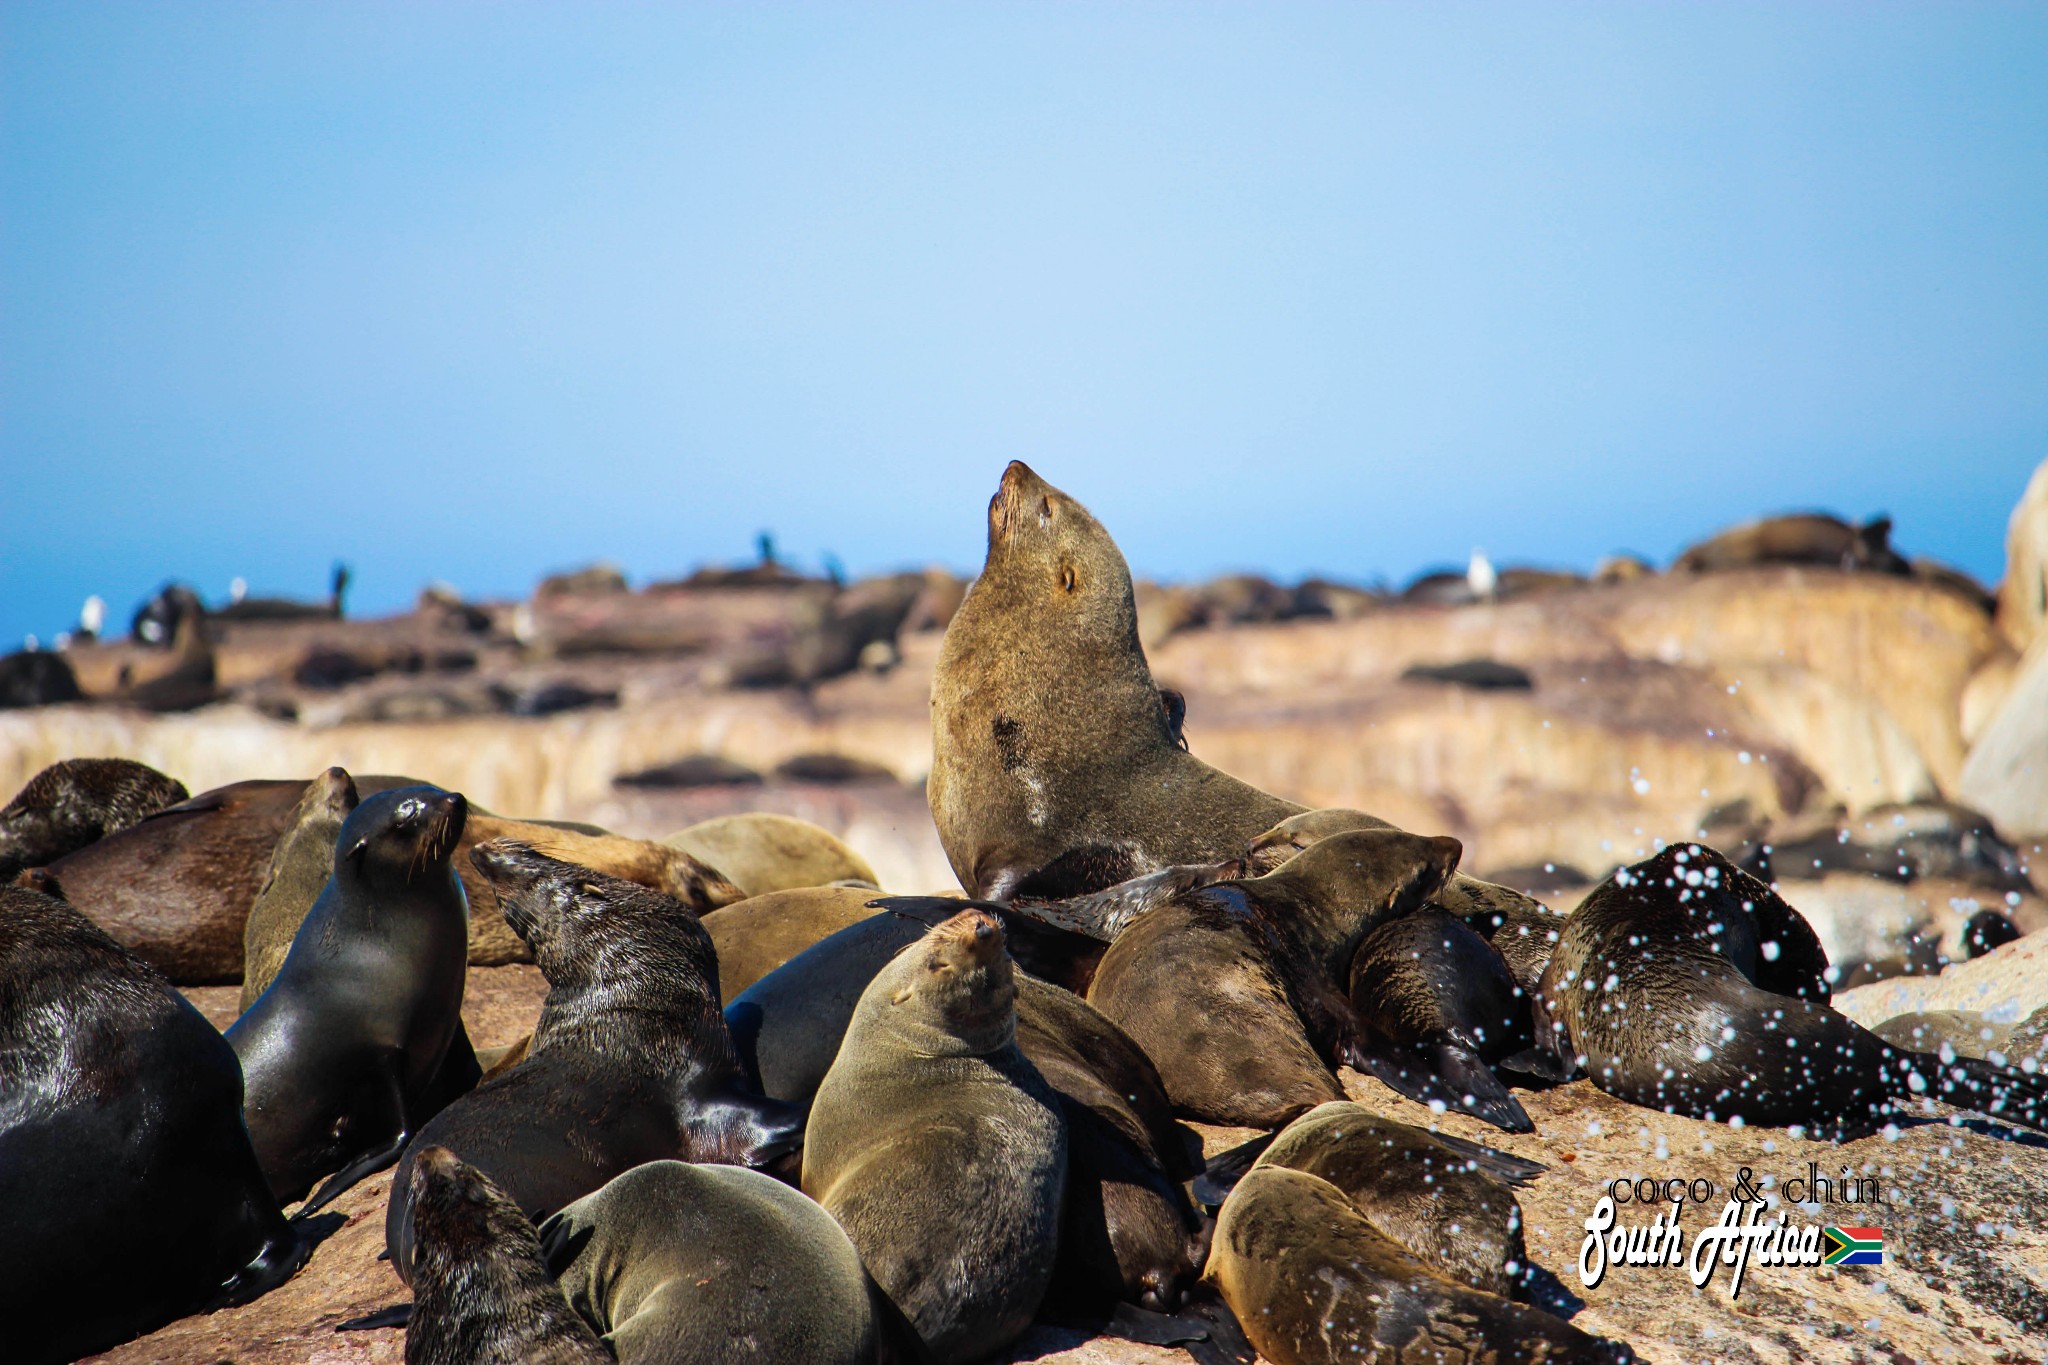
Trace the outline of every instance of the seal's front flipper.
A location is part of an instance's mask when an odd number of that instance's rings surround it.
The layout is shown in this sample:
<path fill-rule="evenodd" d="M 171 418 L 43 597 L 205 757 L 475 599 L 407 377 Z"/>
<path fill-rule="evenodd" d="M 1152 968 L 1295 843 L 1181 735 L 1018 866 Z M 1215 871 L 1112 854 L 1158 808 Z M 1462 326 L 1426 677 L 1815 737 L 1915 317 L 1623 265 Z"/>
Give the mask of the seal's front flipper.
<path fill-rule="evenodd" d="M 397 1162 L 411 1136 L 410 1132 L 402 1131 L 386 1142 L 360 1155 L 329 1178 L 301 1208 L 292 1215 L 292 1222 L 299 1222 L 316 1212 L 362 1179 L 388 1168 Z"/>
<path fill-rule="evenodd" d="M 1218 1208 L 1238 1182 L 1279 1135 L 1276 1131 L 1262 1134 L 1218 1155 L 1210 1160 L 1201 1174 L 1195 1178 L 1190 1187 L 1194 1199 L 1203 1206 L 1212 1209 Z"/>
<path fill-rule="evenodd" d="M 371 1330 L 409 1326 L 414 1307 L 411 1303 L 392 1306 L 375 1312 L 339 1322 L 333 1329 L 338 1332 Z"/>
<path fill-rule="evenodd" d="M 448 1047 L 415 1112 L 410 1115 L 412 1127 L 418 1128 L 454 1100 L 474 1089 L 482 1078 L 483 1070 L 462 1022 L 458 1015 Z"/>
<path fill-rule="evenodd" d="M 1427 1104 L 1433 1102 L 1464 1110 L 1510 1133 L 1534 1131 L 1526 1112 L 1479 1057 L 1453 1040 L 1436 1036 L 1409 1048 L 1371 1046 L 1354 1050 L 1347 1059 L 1406 1097 Z"/>

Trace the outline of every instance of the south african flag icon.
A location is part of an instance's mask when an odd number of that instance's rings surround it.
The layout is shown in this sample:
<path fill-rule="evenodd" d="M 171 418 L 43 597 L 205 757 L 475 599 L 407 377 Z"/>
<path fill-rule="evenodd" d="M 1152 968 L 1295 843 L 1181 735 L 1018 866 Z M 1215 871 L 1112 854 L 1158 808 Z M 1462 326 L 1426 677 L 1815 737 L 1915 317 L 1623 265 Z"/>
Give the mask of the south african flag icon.
<path fill-rule="evenodd" d="M 1881 1228 L 1867 1227 L 1824 1227 L 1823 1232 L 1827 1246 L 1823 1262 L 1828 1265 L 1881 1265 L 1883 1261 L 1883 1236 Z"/>

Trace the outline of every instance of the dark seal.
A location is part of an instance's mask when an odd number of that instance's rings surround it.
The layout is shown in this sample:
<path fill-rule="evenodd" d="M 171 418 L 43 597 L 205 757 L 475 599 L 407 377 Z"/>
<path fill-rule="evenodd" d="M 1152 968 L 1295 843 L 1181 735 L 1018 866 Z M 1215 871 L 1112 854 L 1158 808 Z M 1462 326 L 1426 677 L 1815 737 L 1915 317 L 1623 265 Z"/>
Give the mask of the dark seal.
<path fill-rule="evenodd" d="M 1553 1048 L 1568 1068 L 1580 1068 L 1604 1091 L 1635 1104 L 1711 1121 L 1810 1127 L 1835 1137 L 1869 1133 L 1921 1096 L 2038 1129 L 2048 1125 L 2048 1079 L 1982 1060 L 1903 1051 L 1829 1007 L 1825 952 L 1801 915 L 1766 885 L 1703 845 L 1682 843 L 1612 875 L 1569 916 L 1534 1003 L 1539 1045 Z"/>
<path fill-rule="evenodd" d="M 550 988 L 526 1058 L 451 1105 L 422 1129 L 413 1149 L 442 1144 L 489 1175 L 530 1217 L 543 1218 L 636 1165 L 661 1158 L 763 1165 L 793 1151 L 802 1142 L 802 1112 L 745 1089 L 720 1006 L 716 959 L 708 935 L 693 912 L 669 895 L 544 856 L 515 841 L 480 844 L 471 857 L 497 888 L 507 922 L 529 944 Z M 410 1267 L 413 1241 L 406 1177 L 413 1156 L 407 1152 L 387 1211 L 386 1243 L 401 1274 Z"/>
<path fill-rule="evenodd" d="M 240 1069 L 220 1034 L 154 970 L 60 901 L 23 888 L 0 888 L 0 1207 L 6 1210 L 7 1237 L 0 1239 L 0 1315 L 4 1315 L 7 1359 L 27 1365 L 67 1361 L 99 1351 L 183 1315 L 252 1298 L 288 1278 L 307 1254 L 273 1198 L 243 1126 Z"/>
<path fill-rule="evenodd" d="M 405 1341 L 405 1365 L 608 1365 L 614 1358 L 570 1305 L 548 1271 L 534 1227 L 515 1204 L 484 1175 L 442 1147 L 429 1146 L 416 1154 L 406 1187 L 417 1229 L 418 1247 L 412 1282 L 415 1297 Z"/>
<path fill-rule="evenodd" d="M 184 784 L 143 764 L 125 759 L 89 759 L 68 759 L 40 770 L 0 811 L 0 882 L 10 881 L 21 869 L 46 866 L 103 838 L 129 828 L 158 811 L 188 799 Z"/>
<path fill-rule="evenodd" d="M 450 863 L 468 811 L 463 796 L 425 785 L 390 790 L 365 798 L 342 826 L 331 877 L 300 929 L 274 983 L 227 1032 L 247 1078 L 245 1109 L 256 1152 L 280 1200 L 296 1200 L 321 1176 L 331 1177 L 302 1213 L 321 1206 L 355 1181 L 396 1161 L 405 1144 L 449 1093 L 476 1081 L 476 1064 L 460 1025 L 468 934 L 466 898 Z"/>

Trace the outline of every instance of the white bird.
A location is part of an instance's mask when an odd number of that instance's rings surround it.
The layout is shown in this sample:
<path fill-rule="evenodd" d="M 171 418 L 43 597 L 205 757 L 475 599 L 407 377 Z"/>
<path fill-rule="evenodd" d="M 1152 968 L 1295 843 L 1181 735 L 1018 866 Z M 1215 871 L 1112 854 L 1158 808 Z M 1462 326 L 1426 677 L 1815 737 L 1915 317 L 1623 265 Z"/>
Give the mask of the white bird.
<path fill-rule="evenodd" d="M 1497 589 L 1498 578 L 1494 568 L 1483 550 L 1475 547 L 1472 552 L 1467 574 L 1468 586 L 1476 597 L 1491 598 Z"/>

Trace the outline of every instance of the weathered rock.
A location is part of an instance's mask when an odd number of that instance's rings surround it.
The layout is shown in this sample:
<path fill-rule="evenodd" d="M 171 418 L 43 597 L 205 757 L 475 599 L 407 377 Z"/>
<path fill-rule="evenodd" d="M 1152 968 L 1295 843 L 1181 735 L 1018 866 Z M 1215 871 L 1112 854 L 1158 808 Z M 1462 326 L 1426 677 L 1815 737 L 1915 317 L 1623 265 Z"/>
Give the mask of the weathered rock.
<path fill-rule="evenodd" d="M 2023 657 L 2001 703 L 1972 746 L 1958 785 L 1959 796 L 1988 814 L 2004 833 L 2017 837 L 2048 835 L 2048 632 L 2040 632 Z"/>
<path fill-rule="evenodd" d="M 2036 933 L 2007 944 L 1982 957 L 1950 966 L 1937 975 L 1899 977 L 1836 993 L 1832 1003 L 1837 1010 L 1869 1028 L 1900 1014 L 1958 1009 L 1980 1014 L 1993 1024 L 2014 1024 L 2048 1004 L 2048 934 Z"/>
<path fill-rule="evenodd" d="M 2027 650 L 2041 632 L 2044 618 L 2048 618 L 2048 461 L 2044 461 L 2035 471 L 2009 519 L 2006 549 L 2006 571 L 1999 590 L 1998 622 L 2016 649 Z"/>

